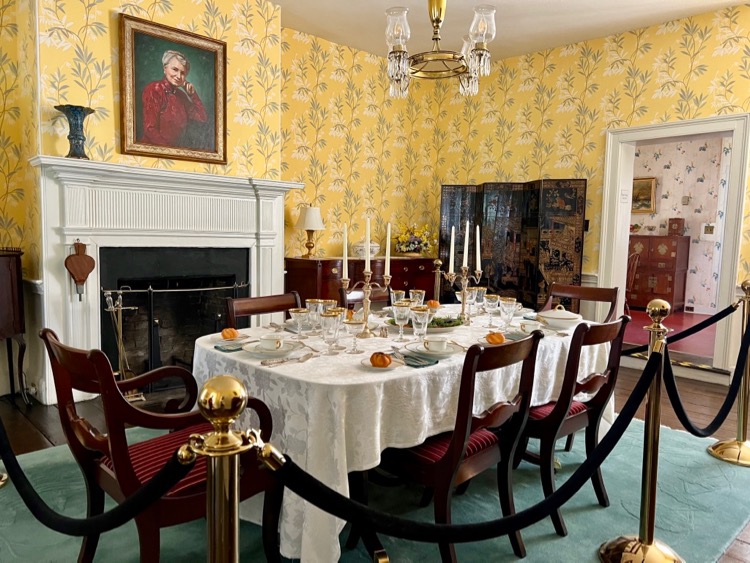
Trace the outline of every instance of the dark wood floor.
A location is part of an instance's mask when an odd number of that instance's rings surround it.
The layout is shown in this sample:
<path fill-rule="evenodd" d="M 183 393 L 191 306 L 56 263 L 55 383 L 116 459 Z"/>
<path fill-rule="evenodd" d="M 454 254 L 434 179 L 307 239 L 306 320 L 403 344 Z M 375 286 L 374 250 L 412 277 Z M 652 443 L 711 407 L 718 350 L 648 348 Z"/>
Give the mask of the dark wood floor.
<path fill-rule="evenodd" d="M 59 445 L 66 444 L 60 428 L 56 407 L 36 404 L 32 407 L 25 407 L 19 397 L 14 404 L 8 396 L 0 399 L 0 416 L 8 432 L 13 449 L 18 455 Z M 689 415 L 696 425 L 703 426 L 708 424 L 720 407 L 726 394 L 727 388 L 721 386 L 688 380 L 679 379 L 681 397 Z M 720 563 L 737 563 L 750 561 L 750 524 L 739 535 L 720 560 Z M 616 391 L 616 405 L 622 405 L 626 401 L 640 374 L 637 370 L 622 368 Z M 99 399 L 78 403 L 78 412 L 96 426 L 104 427 L 103 414 Z M 736 411 L 734 409 L 724 424 L 714 436 L 720 440 L 737 438 Z M 672 428 L 682 428 L 671 407 L 665 393 L 662 393 L 662 424 Z M 164 400 L 163 396 L 148 397 L 147 408 L 153 408 Z M 642 405 L 637 416 L 643 418 L 646 407 Z"/>

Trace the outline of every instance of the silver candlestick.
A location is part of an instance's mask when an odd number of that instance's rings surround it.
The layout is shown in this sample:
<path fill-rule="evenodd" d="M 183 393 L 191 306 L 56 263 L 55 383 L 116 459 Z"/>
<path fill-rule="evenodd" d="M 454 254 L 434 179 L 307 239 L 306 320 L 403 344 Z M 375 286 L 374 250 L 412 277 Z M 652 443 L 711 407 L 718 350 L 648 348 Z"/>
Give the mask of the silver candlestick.
<path fill-rule="evenodd" d="M 349 287 L 350 279 L 346 278 L 341 279 L 342 288 L 349 294 L 355 289 L 361 287 L 364 295 L 363 302 L 363 311 L 364 329 L 357 335 L 357 338 L 371 338 L 377 336 L 370 330 L 368 321 L 369 317 L 371 300 L 370 299 L 373 287 L 386 289 L 389 286 L 392 276 L 388 275 L 383 276 L 384 282 L 383 286 L 375 282 L 371 282 L 372 274 L 371 270 L 363 271 L 364 281 L 355 282 L 350 291 Z"/>
<path fill-rule="evenodd" d="M 475 270 L 473 276 L 469 274 L 469 268 L 466 266 L 461 266 L 461 276 L 459 280 L 461 287 L 461 310 L 460 317 L 464 325 L 469 326 L 470 324 L 470 315 L 466 311 L 467 293 L 467 288 L 470 280 L 477 284 L 480 283 L 482 276 L 482 270 Z M 453 272 L 441 273 L 439 265 L 436 271 L 436 275 L 440 275 L 449 282 L 451 289 L 454 285 L 457 277 L 457 274 Z"/>

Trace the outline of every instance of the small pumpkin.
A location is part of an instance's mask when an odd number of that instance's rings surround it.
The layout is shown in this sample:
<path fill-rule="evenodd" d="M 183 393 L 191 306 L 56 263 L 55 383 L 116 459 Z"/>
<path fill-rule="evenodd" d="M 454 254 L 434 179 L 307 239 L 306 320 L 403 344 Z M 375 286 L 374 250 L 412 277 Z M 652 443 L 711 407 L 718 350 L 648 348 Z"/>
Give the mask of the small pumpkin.
<path fill-rule="evenodd" d="M 491 344 L 503 344 L 506 340 L 504 334 L 497 332 L 490 332 L 486 337 L 487 342 Z"/>
<path fill-rule="evenodd" d="M 429 308 L 434 309 L 440 308 L 440 306 L 441 306 L 439 301 L 432 299 L 434 300 L 428 300 L 426 304 Z"/>
<path fill-rule="evenodd" d="M 388 367 L 392 361 L 391 356 L 382 352 L 376 352 L 371 355 L 370 360 L 372 367 L 384 368 Z"/>
<path fill-rule="evenodd" d="M 226 328 L 222 330 L 221 335 L 223 339 L 233 339 L 239 337 L 240 335 L 239 331 L 233 328 Z"/>

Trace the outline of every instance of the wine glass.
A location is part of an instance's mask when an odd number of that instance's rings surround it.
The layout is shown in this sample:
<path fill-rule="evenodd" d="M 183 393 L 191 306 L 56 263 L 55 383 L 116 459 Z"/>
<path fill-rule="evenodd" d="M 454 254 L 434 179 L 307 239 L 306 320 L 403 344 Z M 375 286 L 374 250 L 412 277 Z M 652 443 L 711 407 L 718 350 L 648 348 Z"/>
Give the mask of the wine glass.
<path fill-rule="evenodd" d="M 363 320 L 348 319 L 350 320 L 344 320 L 344 326 L 349 335 L 352 336 L 352 344 L 351 349 L 347 350 L 347 354 L 357 354 L 365 352 L 357 347 L 357 335 L 363 331 L 365 324 Z"/>
<path fill-rule="evenodd" d="M 513 319 L 515 312 L 521 308 L 521 304 L 516 301 L 516 298 L 512 297 L 502 297 L 499 299 L 499 303 L 501 314 L 501 322 L 506 329 L 509 328 Z"/>
<path fill-rule="evenodd" d="M 477 306 L 477 314 L 480 314 L 484 304 L 484 297 L 488 288 L 482 287 L 476 287 L 476 295 L 475 302 Z"/>
<path fill-rule="evenodd" d="M 309 311 L 309 322 L 312 328 L 310 335 L 319 335 L 320 318 L 321 306 L 321 299 L 305 299 L 306 307 Z"/>
<path fill-rule="evenodd" d="M 392 299 L 392 303 L 396 303 L 396 302 L 404 300 L 404 299 L 406 295 L 406 291 L 404 290 L 391 290 Z"/>
<path fill-rule="evenodd" d="M 485 294 L 484 299 L 484 305 L 485 309 L 488 313 L 489 319 L 488 328 L 495 328 L 492 318 L 494 311 L 497 310 L 499 303 L 499 296 L 495 294 Z"/>
<path fill-rule="evenodd" d="M 297 334 L 289 340 L 301 341 L 308 338 L 302 334 L 302 324 L 309 319 L 310 311 L 306 308 L 290 308 L 288 312 L 292 320 L 296 321 L 297 329 Z"/>
<path fill-rule="evenodd" d="M 339 331 L 341 327 L 346 319 L 347 309 L 343 307 L 334 307 L 328 308 L 328 312 L 337 312 L 340 316 Z M 338 344 L 333 348 L 340 351 L 346 350 L 346 346 L 338 345 Z"/>
<path fill-rule="evenodd" d="M 416 337 L 418 342 L 422 342 L 426 334 L 429 321 L 429 307 L 425 306 L 411 306 L 411 318 L 414 336 Z"/>
<path fill-rule="evenodd" d="M 394 315 L 394 322 L 399 328 L 399 333 L 398 338 L 395 339 L 396 342 L 403 342 L 407 341 L 403 334 L 404 326 L 409 322 L 410 315 L 411 301 L 397 301 L 392 307 Z"/>
<path fill-rule="evenodd" d="M 476 287 L 466 287 L 466 303 L 468 307 L 468 314 L 470 318 L 472 315 L 472 311 L 473 305 L 476 300 Z"/>
<path fill-rule="evenodd" d="M 409 294 L 410 300 L 411 298 L 415 305 L 423 305 L 426 292 L 423 290 L 417 289 L 409 290 Z"/>
<path fill-rule="evenodd" d="M 337 342 L 339 328 L 341 320 L 340 314 L 338 312 L 330 311 L 320 313 L 320 317 L 321 327 L 323 339 L 328 348 L 321 354 L 329 356 L 338 355 L 338 351 L 336 351 L 335 346 Z"/>

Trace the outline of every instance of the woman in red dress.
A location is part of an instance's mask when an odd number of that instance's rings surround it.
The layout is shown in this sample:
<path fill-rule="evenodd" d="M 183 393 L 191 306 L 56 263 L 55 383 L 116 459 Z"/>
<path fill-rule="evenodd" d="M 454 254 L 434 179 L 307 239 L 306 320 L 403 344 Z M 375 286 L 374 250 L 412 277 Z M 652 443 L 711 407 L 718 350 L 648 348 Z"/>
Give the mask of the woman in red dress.
<path fill-rule="evenodd" d="M 192 146 L 195 144 L 184 138 L 190 121 L 203 123 L 207 122 L 207 115 L 203 105 L 192 83 L 186 80 L 190 69 L 190 63 L 182 53 L 172 50 L 166 50 L 162 58 L 164 76 L 162 80 L 151 82 L 145 86 L 142 93 L 143 115 L 143 133 L 140 142 L 156 145 L 192 148 L 211 148 Z"/>

